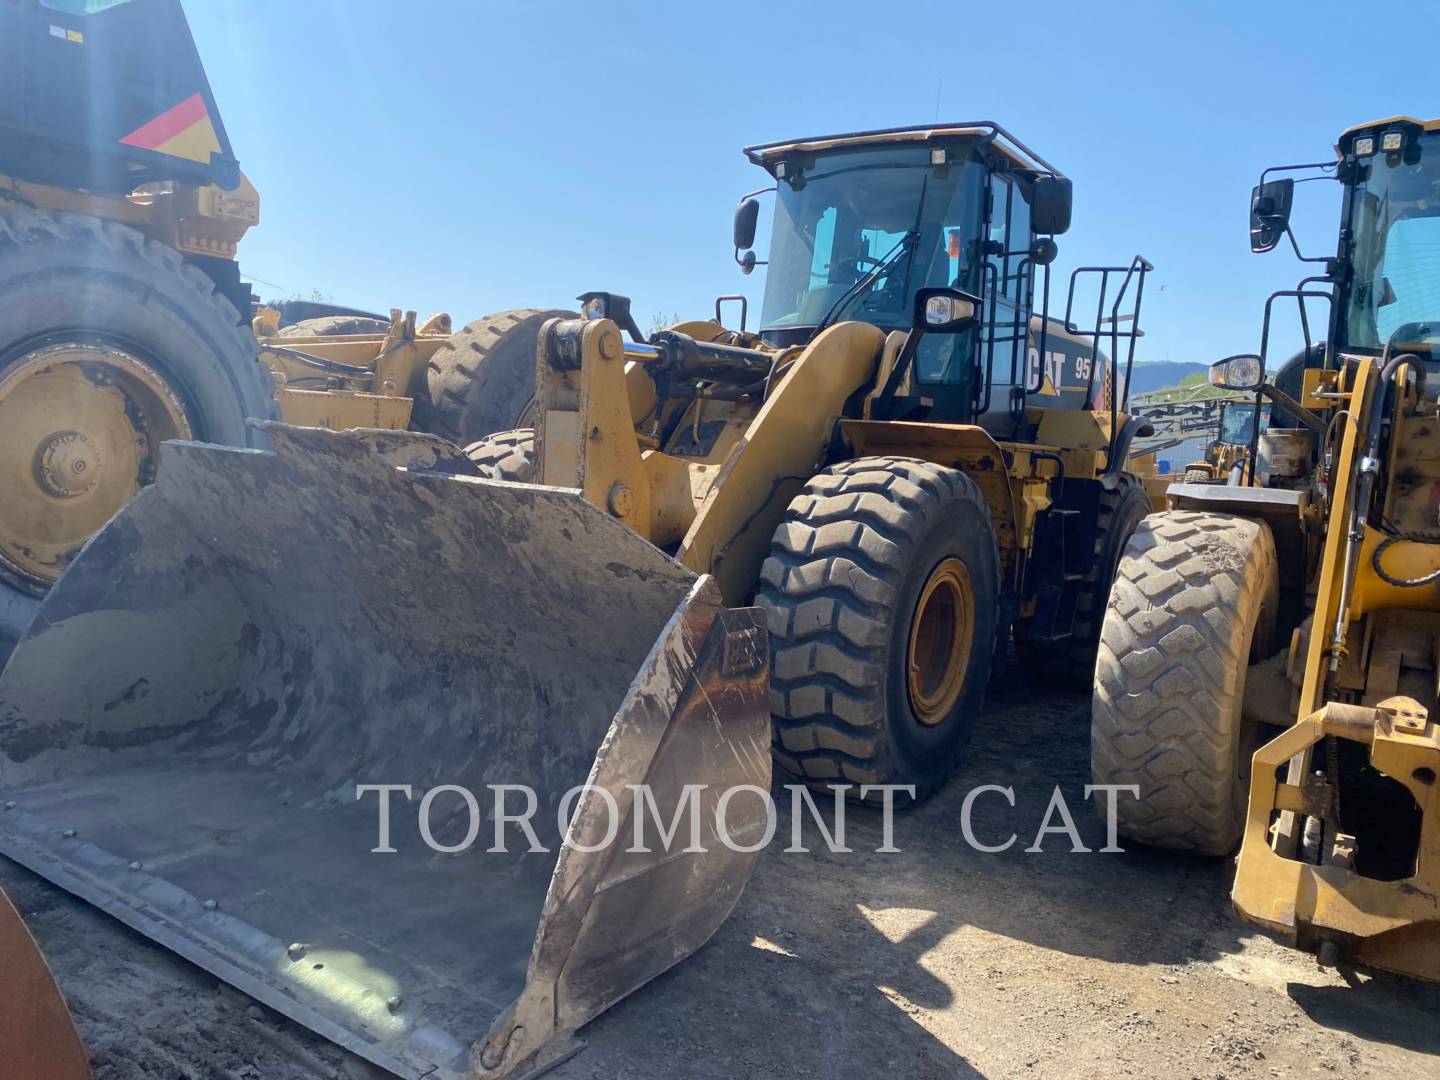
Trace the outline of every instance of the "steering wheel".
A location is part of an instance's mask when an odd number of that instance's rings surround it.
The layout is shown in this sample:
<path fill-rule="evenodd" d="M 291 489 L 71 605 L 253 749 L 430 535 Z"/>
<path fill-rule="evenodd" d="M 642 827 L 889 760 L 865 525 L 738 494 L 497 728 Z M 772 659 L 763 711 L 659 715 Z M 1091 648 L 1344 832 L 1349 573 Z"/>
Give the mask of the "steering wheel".
<path fill-rule="evenodd" d="M 852 267 L 857 274 L 868 273 L 866 266 L 877 267 L 883 264 L 883 260 L 866 254 L 843 257 L 834 261 L 834 265 L 841 268 Z"/>

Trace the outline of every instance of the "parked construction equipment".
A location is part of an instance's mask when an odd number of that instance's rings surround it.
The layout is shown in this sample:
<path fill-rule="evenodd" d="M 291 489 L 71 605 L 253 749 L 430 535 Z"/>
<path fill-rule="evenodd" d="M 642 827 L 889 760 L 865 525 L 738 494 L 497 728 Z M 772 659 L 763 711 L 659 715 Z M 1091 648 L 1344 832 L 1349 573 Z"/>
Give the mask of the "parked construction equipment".
<path fill-rule="evenodd" d="M 760 331 L 726 330 L 716 321 L 683 323 L 644 339 L 624 298 L 597 292 L 581 296 L 585 319 L 552 321 L 541 331 L 536 431 L 511 431 L 471 448 L 471 458 L 509 478 L 573 488 L 695 571 L 714 574 L 728 603 L 753 599 L 769 614 L 776 761 L 815 784 L 910 785 L 917 801 L 938 789 L 963 755 L 997 649 L 1013 624 L 1018 645 L 1037 671 L 1088 679 L 1103 601 L 1121 544 L 1151 505 L 1141 478 L 1127 470 L 1128 447 L 1144 425 L 1127 417 L 1119 387 L 1127 383 L 1147 262 L 1075 272 L 1062 321 L 1047 318 L 1033 294 L 1048 296 L 1052 237 L 1070 224 L 1070 182 L 995 123 L 982 122 L 858 133 L 750 147 L 747 155 L 774 178 L 777 198 Z M 747 196 L 736 214 L 736 261 L 751 267 L 758 202 Z M 1093 324 L 1077 325 L 1077 289 L 1087 281 L 1099 286 Z M 1126 379 L 1107 369 L 1097 347 L 1103 337 L 1127 352 Z"/>
<path fill-rule="evenodd" d="M 516 422 L 530 398 L 535 334 L 551 310 L 501 312 L 450 336 L 448 315 L 416 327 L 413 312 L 337 336 L 337 319 L 313 318 L 282 339 L 265 335 L 261 351 L 251 333 L 251 292 L 235 261 L 237 242 L 259 219 L 258 194 L 239 169 L 178 0 L 138 0 L 82 5 L 16 0 L 0 6 L 0 388 L 0 658 L 29 621 L 41 597 L 85 542 L 134 492 L 153 480 L 162 441 L 179 438 L 243 446 L 264 444 L 247 419 L 281 416 L 291 422 L 329 426 L 418 427 L 463 443 Z M 101 109 L 92 93 L 101 79 L 107 89 Z"/>
<path fill-rule="evenodd" d="M 0 782 L 17 807 L 0 818 L 1 850 L 301 1022 L 404 1075 L 500 1075 L 550 1053 L 567 1032 L 701 945 L 735 903 L 754 856 L 716 842 L 726 789 L 753 784 L 763 792 L 730 801 L 730 833 L 752 842 L 764 829 L 773 719 L 776 757 L 808 782 L 906 786 L 916 800 L 936 790 L 962 756 L 996 651 L 1013 619 L 1025 650 L 1069 673 L 1089 669 L 1101 604 L 1122 543 L 1151 504 L 1126 455 L 1142 424 L 1125 416 L 1118 349 L 1132 358 L 1147 262 L 1076 272 L 1062 321 L 1032 311 L 1037 264 L 1048 265 L 1070 216 L 1070 182 L 996 124 L 985 122 L 873 132 L 751 147 L 779 188 L 762 331 L 690 322 L 643 338 L 621 296 L 585 294 L 585 319 L 549 319 L 539 334 L 534 438 L 518 432 L 461 452 L 433 436 L 266 426 L 269 453 L 168 442 L 159 475 L 91 543 L 52 591 L 0 679 Z M 375 807 L 355 804 L 356 784 L 529 785 L 550 818 L 587 774 L 618 803 L 624 831 L 646 809 L 630 785 L 649 784 L 668 821 L 689 785 L 703 785 L 705 850 L 585 850 L 604 828 L 597 794 L 548 832 L 575 842 L 554 859 L 492 852 L 374 854 Z M 748 264 L 758 204 L 748 198 L 737 213 L 736 242 Z M 1096 284 L 1093 325 L 1072 317 L 1085 281 Z M 535 484 L 497 482 L 528 469 Z"/>
<path fill-rule="evenodd" d="M 1348 960 L 1427 979 L 1440 978 L 1440 815 L 1436 664 L 1440 657 L 1440 423 L 1436 405 L 1440 298 L 1432 268 L 1440 243 L 1440 122 L 1397 117 L 1351 128 L 1340 137 L 1336 162 L 1266 170 L 1251 199 L 1252 247 L 1263 252 L 1292 237 L 1289 222 L 1296 173 L 1338 180 L 1344 193 L 1339 248 L 1319 274 L 1267 299 L 1260 354 L 1229 358 L 1212 368 L 1212 383 L 1253 393 L 1256 411 L 1267 401 L 1273 415 L 1251 434 L 1241 485 L 1182 484 L 1169 489 L 1169 509 L 1145 520 L 1125 551 L 1106 613 L 1096 677 L 1092 762 L 1096 783 L 1137 785 L 1139 798 L 1119 801 L 1121 832 L 1147 843 L 1220 856 L 1241 846 L 1233 897 L 1239 915 L 1330 961 Z M 1307 346 L 1270 383 L 1263 381 L 1275 302 L 1297 302 Z M 1328 342 L 1311 342 L 1306 302 L 1330 305 Z"/>

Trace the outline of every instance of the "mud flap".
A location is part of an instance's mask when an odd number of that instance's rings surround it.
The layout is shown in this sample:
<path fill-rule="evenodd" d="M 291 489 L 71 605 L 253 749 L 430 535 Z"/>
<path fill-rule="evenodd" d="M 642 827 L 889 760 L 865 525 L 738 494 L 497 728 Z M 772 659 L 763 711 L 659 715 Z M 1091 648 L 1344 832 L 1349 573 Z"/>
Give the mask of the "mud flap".
<path fill-rule="evenodd" d="M 571 491 L 445 474 L 445 456 L 396 433 L 332 432 L 273 426 L 271 452 L 167 443 L 159 477 L 92 540 L 52 591 L 0 679 L 0 851 L 278 1010 L 402 1077 L 502 1075 L 541 1059 L 567 1034 L 702 945 L 733 909 L 753 866 L 753 848 L 773 819 L 759 791 L 719 797 L 740 784 L 768 791 L 770 773 L 766 638 L 758 612 L 723 608 L 713 580 L 696 576 Z"/>

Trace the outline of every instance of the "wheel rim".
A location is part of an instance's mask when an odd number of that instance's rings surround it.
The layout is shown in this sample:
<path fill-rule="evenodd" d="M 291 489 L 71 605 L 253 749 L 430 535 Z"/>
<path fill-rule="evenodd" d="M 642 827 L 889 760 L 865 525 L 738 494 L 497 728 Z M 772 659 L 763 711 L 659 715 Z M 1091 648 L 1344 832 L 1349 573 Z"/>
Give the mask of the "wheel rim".
<path fill-rule="evenodd" d="M 37 593 L 57 579 L 75 553 L 136 491 L 153 480 L 161 441 L 193 435 L 180 397 L 151 366 L 124 350 L 95 344 L 67 343 L 46 346 L 25 354 L 0 377 L 0 570 Z"/>
<path fill-rule="evenodd" d="M 921 592 L 915 609 L 907 651 L 907 680 L 911 706 L 920 723 L 931 726 L 941 723 L 953 710 L 963 687 L 974 631 L 975 602 L 973 588 L 967 567 L 959 559 L 947 558 L 935 567 Z"/>

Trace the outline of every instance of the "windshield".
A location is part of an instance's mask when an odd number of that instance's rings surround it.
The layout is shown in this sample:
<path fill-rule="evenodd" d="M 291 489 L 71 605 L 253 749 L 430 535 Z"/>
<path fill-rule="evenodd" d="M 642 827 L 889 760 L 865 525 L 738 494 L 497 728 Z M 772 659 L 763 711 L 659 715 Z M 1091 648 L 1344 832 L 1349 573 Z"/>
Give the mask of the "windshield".
<path fill-rule="evenodd" d="M 1354 276 L 1347 316 L 1347 344 L 1353 348 L 1380 349 L 1393 338 L 1402 344 L 1435 346 L 1440 340 L 1440 132 L 1410 138 L 1410 144 L 1400 156 L 1380 153 L 1361 161 L 1361 181 L 1352 199 L 1351 226 L 1354 238 Z"/>
<path fill-rule="evenodd" d="M 1247 445 L 1251 442 L 1254 432 L 1255 404 L 1251 402 L 1227 401 L 1222 405 L 1218 437 L 1219 442 L 1228 444 Z M 1261 428 L 1268 426 L 1270 419 L 1271 406 L 1265 403 L 1261 408 Z"/>
<path fill-rule="evenodd" d="M 952 286 L 978 293 L 980 284 L 979 233 L 986 171 L 978 159 L 932 166 L 928 146 L 821 155 L 793 180 L 779 183 L 761 323 L 765 329 L 810 326 L 847 319 L 863 320 L 887 329 L 909 329 L 915 290 L 925 286 Z M 862 288 L 859 283 L 880 268 L 884 270 Z"/>

